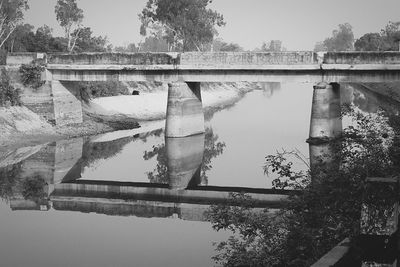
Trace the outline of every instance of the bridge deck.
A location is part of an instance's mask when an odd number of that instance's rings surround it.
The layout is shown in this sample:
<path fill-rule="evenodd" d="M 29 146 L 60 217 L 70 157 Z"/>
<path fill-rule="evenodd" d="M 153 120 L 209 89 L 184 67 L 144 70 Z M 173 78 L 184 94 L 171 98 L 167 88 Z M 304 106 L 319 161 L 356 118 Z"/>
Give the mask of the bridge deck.
<path fill-rule="evenodd" d="M 105 81 L 109 80 L 130 81 L 152 81 L 171 82 L 176 81 L 199 82 L 231 82 L 240 81 L 263 82 L 267 81 L 284 82 L 298 81 L 303 82 L 393 82 L 400 81 L 400 52 L 332 52 L 320 54 L 308 51 L 301 51 L 297 52 L 265 53 L 246 52 L 236 53 L 232 52 L 228 53 L 198 53 L 194 52 L 186 53 L 132 53 L 128 54 L 116 53 L 89 53 L 72 55 L 66 54 L 57 54 L 49 55 L 47 60 L 48 80 L 89 81 Z"/>

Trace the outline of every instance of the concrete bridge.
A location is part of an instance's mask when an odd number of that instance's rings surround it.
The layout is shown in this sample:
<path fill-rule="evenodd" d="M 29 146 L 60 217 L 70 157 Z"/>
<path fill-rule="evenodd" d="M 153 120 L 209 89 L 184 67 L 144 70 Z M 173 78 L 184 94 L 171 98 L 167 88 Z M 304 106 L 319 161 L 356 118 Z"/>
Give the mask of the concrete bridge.
<path fill-rule="evenodd" d="M 62 81 L 157 81 L 169 83 L 168 100 L 166 115 L 166 137 L 184 137 L 204 133 L 204 120 L 201 96 L 201 82 L 232 82 L 239 81 L 262 82 L 307 82 L 313 84 L 314 94 L 310 130 L 310 138 L 331 138 L 341 133 L 340 104 L 340 83 L 383 83 L 400 81 L 400 52 L 339 52 L 317 53 L 306 51 L 296 52 L 264 53 L 244 52 L 236 53 L 200 53 L 196 52 L 182 53 L 98 53 L 72 54 L 58 54 L 40 55 L 45 61 L 47 65 L 45 79 L 50 83 L 54 106 L 55 120 L 57 124 L 82 123 L 82 110 L 80 102 L 63 86 Z M 24 60 L 21 55 L 15 54 L 8 57 L 7 64 L 12 65 Z"/>

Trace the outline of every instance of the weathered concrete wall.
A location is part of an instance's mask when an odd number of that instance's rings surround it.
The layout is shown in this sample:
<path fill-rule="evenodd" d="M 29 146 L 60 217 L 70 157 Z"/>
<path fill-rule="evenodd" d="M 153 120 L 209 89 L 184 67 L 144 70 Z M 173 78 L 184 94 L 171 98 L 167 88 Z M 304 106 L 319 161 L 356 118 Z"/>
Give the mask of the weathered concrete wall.
<path fill-rule="evenodd" d="M 28 64 L 35 60 L 41 60 L 45 61 L 46 59 L 46 55 L 45 53 L 27 52 L 19 52 L 15 53 L 10 53 L 7 55 L 6 64 L 9 65 L 15 65 Z"/>
<path fill-rule="evenodd" d="M 19 88 L 21 91 L 21 100 L 22 104 L 32 111 L 41 116 L 51 123 L 55 123 L 53 100 L 51 89 L 51 85 L 50 82 L 47 82 L 39 88 L 35 89 L 25 86 L 22 83 L 20 75 L 19 70 L 20 65 L 15 65 L 11 66 L 7 66 L 6 69 L 10 77 L 12 83 L 15 88 Z"/>
<path fill-rule="evenodd" d="M 82 53 L 78 54 L 48 54 L 48 64 L 73 64 L 82 65 L 106 64 L 114 65 L 112 64 L 121 65 L 151 65 L 155 64 L 170 65 L 177 64 L 177 53 Z"/>
<path fill-rule="evenodd" d="M 400 64 L 400 52 L 327 52 L 323 58 L 323 63 L 328 64 Z"/>
<path fill-rule="evenodd" d="M 180 54 L 180 65 L 194 65 L 192 66 L 201 65 L 237 65 L 241 66 L 248 65 L 265 65 L 280 64 L 285 65 L 308 64 L 314 64 L 314 53 L 309 51 L 297 51 L 295 52 L 221 52 L 214 53 L 208 52 L 203 53 L 193 52 L 184 53 Z"/>
<path fill-rule="evenodd" d="M 82 111 L 82 107 L 81 102 L 77 99 L 75 95 L 70 92 L 60 81 L 56 81 L 52 80 L 51 83 L 53 99 L 54 107 L 54 112 L 55 120 L 57 125 L 65 125 L 79 123 L 83 123 Z"/>

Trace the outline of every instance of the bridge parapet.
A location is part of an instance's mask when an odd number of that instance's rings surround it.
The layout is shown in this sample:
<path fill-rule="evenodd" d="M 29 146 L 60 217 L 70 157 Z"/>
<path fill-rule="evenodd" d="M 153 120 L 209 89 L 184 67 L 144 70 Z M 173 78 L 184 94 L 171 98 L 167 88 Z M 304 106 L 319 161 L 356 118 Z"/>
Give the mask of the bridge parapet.
<path fill-rule="evenodd" d="M 179 63 L 178 53 L 81 53 L 77 54 L 49 54 L 48 60 L 48 64 L 75 65 L 174 65 Z"/>
<path fill-rule="evenodd" d="M 388 52 L 328 52 L 324 54 L 323 59 L 323 64 L 353 64 L 351 65 L 358 64 L 400 64 L 400 52 L 386 51 Z"/>

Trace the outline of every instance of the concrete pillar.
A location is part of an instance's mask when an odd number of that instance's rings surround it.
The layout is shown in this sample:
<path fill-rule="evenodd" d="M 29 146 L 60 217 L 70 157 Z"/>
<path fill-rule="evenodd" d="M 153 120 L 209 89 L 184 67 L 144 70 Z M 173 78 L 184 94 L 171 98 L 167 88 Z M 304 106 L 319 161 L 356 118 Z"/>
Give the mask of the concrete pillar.
<path fill-rule="evenodd" d="M 310 139 L 319 139 L 326 140 L 333 139 L 340 136 L 342 132 L 341 106 L 340 99 L 340 88 L 339 84 L 335 83 L 329 84 L 322 82 L 314 86 L 310 126 L 310 131 L 309 135 Z"/>
<path fill-rule="evenodd" d="M 167 162 L 169 182 L 169 187 L 172 189 L 186 189 L 190 184 L 192 185 L 200 181 L 200 170 L 203 159 L 205 134 L 200 134 L 182 138 L 173 138 L 165 137 L 166 146 Z"/>
<path fill-rule="evenodd" d="M 165 137 L 184 137 L 204 133 L 204 117 L 202 105 L 200 86 L 200 82 L 191 82 L 189 83 L 179 82 L 168 84 L 168 98 L 166 120 L 166 128 Z"/>
<path fill-rule="evenodd" d="M 51 80 L 51 89 L 53 97 L 55 119 L 56 125 L 63 125 L 79 123 L 83 123 L 82 111 L 82 107 L 81 103 L 61 82 L 56 80 Z"/>

